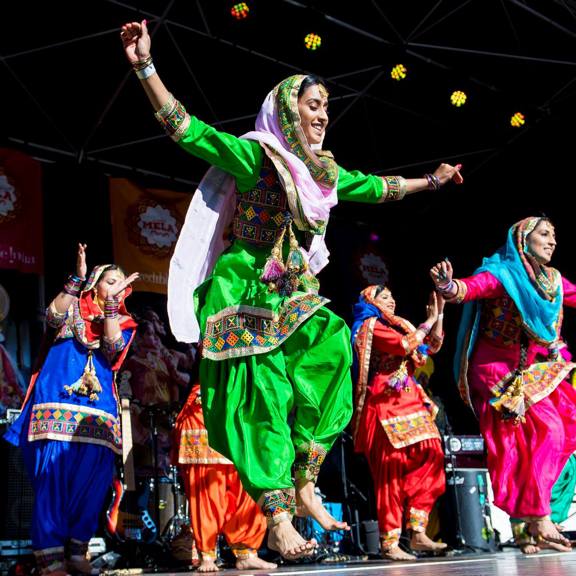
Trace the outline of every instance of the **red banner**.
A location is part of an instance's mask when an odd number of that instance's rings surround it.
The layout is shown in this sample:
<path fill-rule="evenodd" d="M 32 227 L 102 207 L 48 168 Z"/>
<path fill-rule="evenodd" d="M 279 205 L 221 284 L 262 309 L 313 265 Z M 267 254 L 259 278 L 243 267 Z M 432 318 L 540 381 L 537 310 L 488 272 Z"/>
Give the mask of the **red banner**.
<path fill-rule="evenodd" d="M 22 272 L 43 274 L 43 212 L 41 170 L 40 163 L 24 153 L 15 150 L 0 148 L 0 268 L 18 269 Z"/>
<path fill-rule="evenodd" d="M 169 264 L 192 195 L 167 190 L 142 188 L 127 179 L 110 178 L 110 201 L 114 248 L 114 261 L 128 273 L 136 271 L 140 273 L 140 280 L 134 283 L 134 290 L 166 293 Z"/>

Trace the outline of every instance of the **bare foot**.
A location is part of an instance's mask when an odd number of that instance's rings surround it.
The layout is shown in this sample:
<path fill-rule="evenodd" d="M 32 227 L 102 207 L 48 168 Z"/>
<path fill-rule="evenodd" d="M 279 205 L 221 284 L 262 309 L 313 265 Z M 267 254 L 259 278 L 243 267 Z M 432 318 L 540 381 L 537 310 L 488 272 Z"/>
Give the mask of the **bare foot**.
<path fill-rule="evenodd" d="M 425 551 L 436 552 L 444 550 L 448 547 L 446 543 L 439 543 L 435 542 L 428 537 L 425 532 L 421 532 L 413 531 L 411 537 L 410 548 L 415 551 Z"/>
<path fill-rule="evenodd" d="M 398 546 L 394 546 L 393 548 L 386 550 L 382 550 L 382 556 L 383 558 L 395 561 L 409 561 L 416 560 L 416 556 L 415 556 L 404 551 Z"/>
<path fill-rule="evenodd" d="M 269 533 L 267 542 L 268 548 L 277 551 L 286 559 L 292 560 L 312 555 L 317 544 L 315 539 L 307 541 L 298 533 L 289 520 L 285 520 L 269 527 Z"/>
<path fill-rule="evenodd" d="M 540 549 L 548 549 L 557 551 L 562 552 L 571 552 L 572 550 L 571 544 L 567 546 L 565 545 L 546 541 L 542 541 L 537 544 Z"/>
<path fill-rule="evenodd" d="M 197 569 L 198 572 L 218 572 L 219 568 L 215 562 L 216 558 L 209 556 L 205 556 L 201 554 L 201 560 L 200 564 Z"/>
<path fill-rule="evenodd" d="M 534 544 L 524 544 L 520 546 L 520 549 L 522 553 L 528 555 L 535 554 L 539 552 L 540 552 L 540 547 L 539 547 Z"/>
<path fill-rule="evenodd" d="M 311 516 L 326 530 L 351 530 L 346 522 L 338 521 L 330 515 L 324 507 L 320 499 L 314 492 L 314 482 L 308 481 L 303 484 L 297 484 L 296 491 L 297 516 Z"/>
<path fill-rule="evenodd" d="M 550 543 L 559 544 L 563 546 L 570 547 L 570 541 L 561 534 L 549 517 L 544 517 L 537 520 L 530 522 L 528 530 L 530 534 L 538 539 L 542 539 Z"/>
<path fill-rule="evenodd" d="M 277 564 L 267 562 L 260 558 L 256 555 L 245 558 L 236 560 L 236 569 L 239 570 L 258 569 L 271 570 L 277 568 Z"/>

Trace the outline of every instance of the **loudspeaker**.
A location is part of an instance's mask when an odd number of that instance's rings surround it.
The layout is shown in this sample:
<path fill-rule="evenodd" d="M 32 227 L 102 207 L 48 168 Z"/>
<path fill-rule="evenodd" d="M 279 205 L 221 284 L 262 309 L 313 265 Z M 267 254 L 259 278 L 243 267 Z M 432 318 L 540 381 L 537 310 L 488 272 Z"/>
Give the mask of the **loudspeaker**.
<path fill-rule="evenodd" d="M 2 439 L 0 443 L 0 461 L 3 465 L 6 482 L 5 489 L 0 492 L 0 518 L 4 519 L 0 524 L 0 540 L 9 540 L 30 539 L 30 533 L 34 495 L 23 460 L 20 449 L 15 447 Z M 5 431 L 1 430 L 0 437 Z"/>
<path fill-rule="evenodd" d="M 442 536 L 444 541 L 454 547 L 469 547 L 490 552 L 498 550 L 498 544 L 492 524 L 489 497 L 490 490 L 488 470 L 484 468 L 456 468 L 447 471 L 447 487 L 440 510 Z"/>

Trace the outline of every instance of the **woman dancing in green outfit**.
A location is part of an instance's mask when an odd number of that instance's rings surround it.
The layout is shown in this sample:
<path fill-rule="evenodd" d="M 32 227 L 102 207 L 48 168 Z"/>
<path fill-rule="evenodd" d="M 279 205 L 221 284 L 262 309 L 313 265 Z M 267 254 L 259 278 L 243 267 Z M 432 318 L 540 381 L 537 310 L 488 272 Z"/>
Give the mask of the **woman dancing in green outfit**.
<path fill-rule="evenodd" d="M 267 96 L 256 122 L 256 130 L 240 138 L 218 131 L 189 114 L 164 86 L 154 68 L 150 54 L 150 39 L 145 22 L 124 24 L 121 35 L 125 51 L 166 132 L 188 152 L 212 164 L 193 199 L 171 263 L 169 279 L 169 311 L 172 330 L 179 341 L 202 341 L 201 381 L 204 412 L 212 446 L 235 463 L 245 489 L 261 506 L 270 526 L 268 544 L 289 560 L 311 554 L 315 543 L 305 541 L 291 525 L 292 514 L 311 515 L 327 530 L 349 528 L 329 515 L 313 492 L 322 460 L 352 415 L 351 352 L 349 330 L 343 321 L 324 307 L 328 300 L 318 295 L 317 272 L 328 262 L 324 234 L 331 206 L 342 200 L 376 203 L 400 199 L 406 194 L 439 187 L 452 179 L 461 183 L 460 166 L 441 165 L 432 175 L 408 181 L 398 176 L 381 177 L 343 170 L 321 146 L 327 125 L 328 94 L 323 83 L 314 77 L 298 75 L 285 79 Z M 290 412 L 294 415 L 292 427 L 287 423 Z M 227 242 L 231 225 L 233 240 Z"/>

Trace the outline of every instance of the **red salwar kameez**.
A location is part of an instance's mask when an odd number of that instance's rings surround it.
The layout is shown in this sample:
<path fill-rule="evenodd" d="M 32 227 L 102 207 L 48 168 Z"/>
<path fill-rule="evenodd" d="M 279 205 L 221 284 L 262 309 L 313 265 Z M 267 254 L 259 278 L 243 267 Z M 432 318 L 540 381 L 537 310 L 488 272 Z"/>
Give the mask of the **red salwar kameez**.
<path fill-rule="evenodd" d="M 425 358 L 418 350 L 420 344 L 415 336 L 415 328 L 406 321 L 395 316 L 385 317 L 384 312 L 380 318 L 374 316 L 365 320 L 355 335 L 354 344 L 358 359 L 358 377 L 356 387 L 356 411 L 353 424 L 356 451 L 365 454 L 373 476 L 382 551 L 386 552 L 398 546 L 404 519 L 408 530 L 425 532 L 429 516 L 436 500 L 445 490 L 444 458 L 439 432 L 434 422 L 437 408 L 413 377 L 415 367 L 425 362 Z M 437 353 L 442 341 L 430 335 L 425 342 L 427 353 Z M 402 388 L 391 384 L 399 378 L 404 379 Z M 366 297 L 375 287 L 370 287 L 362 293 Z"/>

